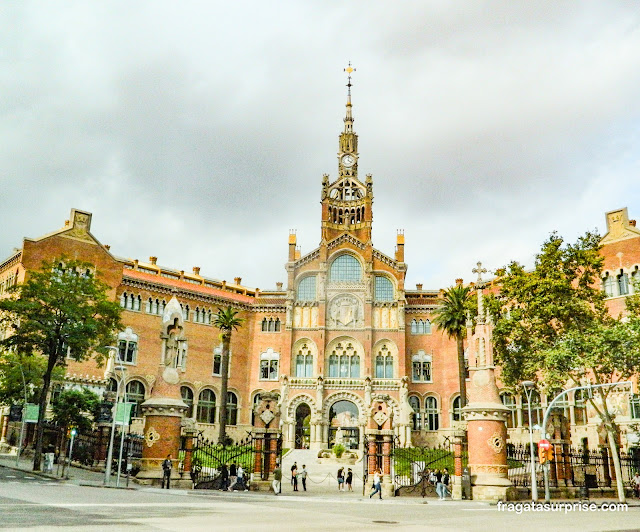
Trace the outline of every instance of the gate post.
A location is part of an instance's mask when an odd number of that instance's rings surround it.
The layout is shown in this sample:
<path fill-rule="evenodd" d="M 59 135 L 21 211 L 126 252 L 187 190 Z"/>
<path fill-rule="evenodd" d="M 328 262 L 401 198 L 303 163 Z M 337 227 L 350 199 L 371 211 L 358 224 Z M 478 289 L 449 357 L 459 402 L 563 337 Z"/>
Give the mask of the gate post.
<path fill-rule="evenodd" d="M 281 418 L 278 403 L 278 395 L 271 392 L 262 392 L 260 396 L 260 401 L 254 409 L 255 427 L 251 434 L 253 439 L 254 451 L 254 460 L 252 489 L 260 491 L 270 491 L 273 478 L 273 472 L 277 465 L 282 466 L 278 462 L 278 441 L 281 435 L 279 428 Z"/>
<path fill-rule="evenodd" d="M 454 435 L 454 469 L 453 476 L 452 499 L 457 500 L 461 500 L 463 497 L 462 483 L 463 465 L 462 461 L 463 447 L 465 433 L 462 431 L 457 431 Z"/>

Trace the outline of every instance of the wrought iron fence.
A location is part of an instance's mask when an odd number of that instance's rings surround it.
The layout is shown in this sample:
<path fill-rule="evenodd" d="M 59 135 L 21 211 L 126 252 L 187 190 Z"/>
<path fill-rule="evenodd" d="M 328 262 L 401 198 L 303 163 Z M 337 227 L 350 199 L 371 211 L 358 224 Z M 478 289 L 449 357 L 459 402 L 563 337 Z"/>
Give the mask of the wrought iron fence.
<path fill-rule="evenodd" d="M 446 438 L 440 445 L 419 447 L 396 447 L 393 451 L 394 475 L 394 483 L 399 494 L 419 492 L 422 497 L 429 496 L 436 496 L 435 485 L 431 478 L 431 473 L 447 469 L 451 475 L 455 475 L 455 464 L 456 458 L 455 445 Z M 460 458 L 462 469 L 468 465 L 468 451 L 461 445 Z"/>
<path fill-rule="evenodd" d="M 187 447 L 184 441 L 179 456 L 182 469 L 189 460 L 192 480 L 196 489 L 223 489 L 229 473 L 229 469 L 232 464 L 241 465 L 247 478 L 252 474 L 263 480 L 267 480 L 276 463 L 281 464 L 282 446 L 282 440 L 281 433 L 256 436 L 248 434 L 246 438 L 234 443 L 226 444 L 215 443 L 199 435 L 196 439 L 192 448 Z"/>
<path fill-rule="evenodd" d="M 602 488 L 615 486 L 615 474 L 613 462 L 608 448 L 593 450 L 583 448 L 577 449 L 566 445 L 554 444 L 554 458 L 549 464 L 549 486 L 554 487 L 577 487 Z M 509 469 L 509 478 L 514 486 L 530 488 L 531 484 L 531 458 L 529 445 L 519 444 L 507 444 L 507 458 Z M 628 486 L 636 471 L 640 470 L 640 456 L 633 454 L 620 453 L 620 462 L 623 482 Z M 534 446 L 537 475 L 537 482 L 539 486 L 543 485 L 542 471 L 537 458 L 537 450 Z"/>

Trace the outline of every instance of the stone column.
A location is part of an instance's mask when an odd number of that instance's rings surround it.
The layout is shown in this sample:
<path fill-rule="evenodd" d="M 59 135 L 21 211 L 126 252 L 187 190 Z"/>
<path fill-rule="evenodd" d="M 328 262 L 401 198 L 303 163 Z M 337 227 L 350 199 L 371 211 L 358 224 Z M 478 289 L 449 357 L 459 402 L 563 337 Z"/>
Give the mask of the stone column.
<path fill-rule="evenodd" d="M 462 462 L 463 448 L 465 433 L 463 432 L 457 432 L 454 436 L 454 469 L 452 477 L 453 483 L 451 492 L 452 494 L 452 499 L 457 500 L 462 500 L 462 480 L 463 466 Z"/>

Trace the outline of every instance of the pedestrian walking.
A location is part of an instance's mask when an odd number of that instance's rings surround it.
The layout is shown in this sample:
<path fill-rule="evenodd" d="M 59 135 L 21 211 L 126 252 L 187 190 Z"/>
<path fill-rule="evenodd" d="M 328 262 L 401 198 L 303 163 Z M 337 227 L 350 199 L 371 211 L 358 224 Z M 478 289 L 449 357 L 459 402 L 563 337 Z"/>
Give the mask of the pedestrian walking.
<path fill-rule="evenodd" d="M 337 471 L 338 489 L 340 491 L 344 491 L 344 468 L 342 467 Z"/>
<path fill-rule="evenodd" d="M 275 470 L 274 471 L 274 480 L 272 481 L 272 485 L 274 492 L 275 495 L 279 495 L 281 487 L 282 472 L 279 465 L 277 465 Z"/>
<path fill-rule="evenodd" d="M 353 477 L 353 473 L 351 468 L 348 468 L 348 470 L 346 478 L 346 484 L 348 491 L 353 491 L 352 485 Z"/>
<path fill-rule="evenodd" d="M 379 498 L 382 499 L 381 486 L 381 482 L 382 472 L 383 471 L 379 470 L 374 472 L 373 483 L 372 487 L 373 489 L 369 497 L 372 498 L 375 493 L 379 493 Z"/>
<path fill-rule="evenodd" d="M 225 490 L 226 490 L 228 486 L 229 476 L 229 472 L 226 464 L 222 464 L 220 471 L 220 490 L 224 491 Z"/>
<path fill-rule="evenodd" d="M 449 487 L 450 480 L 450 476 L 447 468 L 445 468 L 443 472 L 442 480 L 443 490 L 443 500 L 450 496 Z"/>
<path fill-rule="evenodd" d="M 229 479 L 230 485 L 229 483 L 228 491 L 233 491 L 235 484 L 236 486 L 237 480 L 237 467 L 235 463 L 232 463 L 229 468 Z"/>
<path fill-rule="evenodd" d="M 635 497 L 640 498 L 640 472 L 636 471 L 636 473 L 632 480 L 632 484 Z"/>
<path fill-rule="evenodd" d="M 302 469 L 298 476 L 300 477 L 304 491 L 307 491 L 306 487 L 306 483 L 307 475 L 306 465 L 303 464 Z"/>
<path fill-rule="evenodd" d="M 237 469 L 237 483 L 239 487 L 240 490 L 249 491 L 248 487 L 245 480 L 244 474 L 244 470 L 241 465 L 242 464 L 238 464 Z"/>
<path fill-rule="evenodd" d="M 173 465 L 172 463 L 171 454 L 168 454 L 166 458 L 162 463 L 163 474 L 162 483 L 162 489 L 164 489 L 166 484 L 166 489 L 170 489 L 170 479 Z"/>

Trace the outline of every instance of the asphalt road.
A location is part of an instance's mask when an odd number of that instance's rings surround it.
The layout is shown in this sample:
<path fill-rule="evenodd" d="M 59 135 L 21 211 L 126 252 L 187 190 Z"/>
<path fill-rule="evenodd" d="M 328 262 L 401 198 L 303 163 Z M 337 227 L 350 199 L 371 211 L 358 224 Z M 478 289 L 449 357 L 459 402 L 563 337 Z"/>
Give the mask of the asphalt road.
<path fill-rule="evenodd" d="M 73 530 L 92 531 L 111 530 L 156 531 L 291 531 L 424 530 L 463 530 L 487 532 L 491 530 L 542 531 L 579 530 L 584 532 L 606 530 L 638 530 L 640 526 L 640 507 L 630 507 L 628 512 L 530 513 L 500 512 L 496 507 L 482 503 L 428 500 L 426 505 L 421 499 L 373 500 L 341 496 L 317 497 L 237 492 L 233 493 L 146 489 L 128 490 L 91 487 L 40 478 L 34 475 L 0 467 L 0 530 Z"/>

